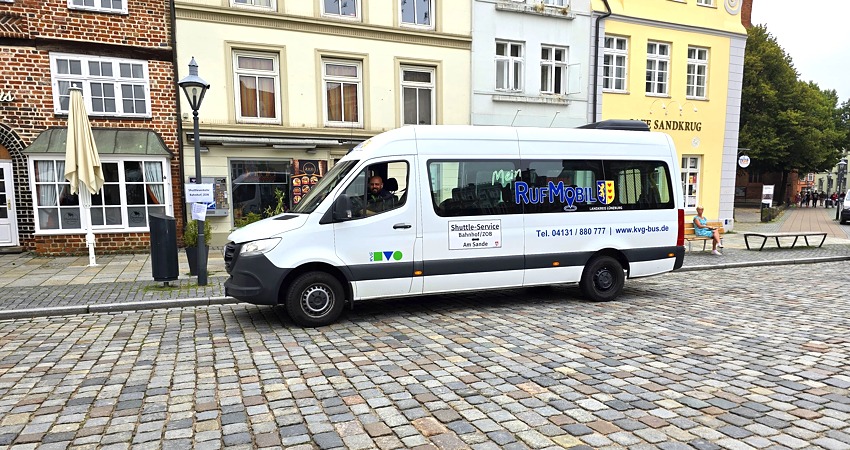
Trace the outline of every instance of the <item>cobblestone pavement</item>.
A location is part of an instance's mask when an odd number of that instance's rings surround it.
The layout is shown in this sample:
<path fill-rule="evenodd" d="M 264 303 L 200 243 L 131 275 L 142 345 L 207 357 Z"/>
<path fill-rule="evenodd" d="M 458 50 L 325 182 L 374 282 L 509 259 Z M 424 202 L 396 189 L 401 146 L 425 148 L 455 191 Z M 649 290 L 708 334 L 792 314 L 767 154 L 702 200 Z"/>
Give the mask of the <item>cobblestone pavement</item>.
<path fill-rule="evenodd" d="M 111 449 L 260 448 L 315 449 L 320 448 L 573 449 L 850 449 L 850 300 L 843 288 L 849 280 L 846 262 L 783 266 L 781 271 L 752 267 L 674 273 L 630 282 L 620 300 L 608 304 L 582 301 L 577 287 L 558 287 L 366 302 L 345 314 L 337 324 L 319 329 L 295 328 L 277 308 L 228 305 L 0 321 L 0 448 L 100 448 Z"/>

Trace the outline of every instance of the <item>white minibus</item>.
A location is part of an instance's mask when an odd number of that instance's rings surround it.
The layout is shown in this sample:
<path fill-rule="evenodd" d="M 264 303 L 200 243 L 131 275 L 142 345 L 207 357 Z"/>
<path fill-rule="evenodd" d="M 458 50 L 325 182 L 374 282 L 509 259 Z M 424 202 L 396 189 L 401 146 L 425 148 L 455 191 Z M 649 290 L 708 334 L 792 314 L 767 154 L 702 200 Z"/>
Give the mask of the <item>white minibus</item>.
<path fill-rule="evenodd" d="M 684 257 L 683 205 L 677 154 L 670 136 L 649 130 L 642 121 L 603 121 L 575 129 L 563 129 L 463 126 L 408 126 L 383 133 L 363 142 L 343 157 L 292 211 L 233 230 L 223 253 L 229 278 L 225 283 L 225 293 L 239 300 L 260 305 L 282 305 L 295 323 L 312 328 L 335 322 L 346 304 L 366 299 L 568 283 L 578 283 L 585 296 L 594 301 L 611 301 L 621 293 L 625 279 L 656 275 L 680 268 Z M 384 186 L 380 202 L 374 202 L 369 182 L 378 175 Z"/>

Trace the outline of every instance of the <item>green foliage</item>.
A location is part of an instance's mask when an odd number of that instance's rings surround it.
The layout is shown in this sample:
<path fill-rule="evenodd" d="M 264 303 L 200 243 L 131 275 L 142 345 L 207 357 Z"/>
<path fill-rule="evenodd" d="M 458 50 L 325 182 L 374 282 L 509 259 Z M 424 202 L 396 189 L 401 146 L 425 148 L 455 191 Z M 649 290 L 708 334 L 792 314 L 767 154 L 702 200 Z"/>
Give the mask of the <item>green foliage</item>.
<path fill-rule="evenodd" d="M 790 58 L 763 25 L 751 27 L 748 33 L 743 77 L 739 147 L 748 149 L 752 164 L 749 170 L 759 172 L 778 172 L 784 175 L 778 198 L 784 198 L 784 180 L 791 171 L 803 173 L 828 171 L 836 164 L 849 140 L 850 106 L 845 103 L 846 111 L 838 107 L 838 99 L 835 91 L 820 89 L 814 82 L 801 82 Z"/>
<path fill-rule="evenodd" d="M 761 210 L 761 222 L 771 222 L 779 216 L 781 212 L 780 208 L 776 207 L 763 207 Z"/>
<path fill-rule="evenodd" d="M 186 247 L 196 247 L 198 243 L 198 229 L 196 220 L 189 220 L 186 225 L 183 236 L 183 241 Z M 211 226 L 209 221 L 204 221 L 204 236 L 206 245 L 208 246 L 211 233 Z"/>
<path fill-rule="evenodd" d="M 252 212 L 237 218 L 236 217 L 234 221 L 234 225 L 236 228 L 240 228 L 249 224 L 263 219 L 264 217 L 261 213 Z"/>
<path fill-rule="evenodd" d="M 234 223 L 235 228 L 240 228 L 254 222 L 256 222 L 265 218 L 272 217 L 283 213 L 286 211 L 285 206 L 285 197 L 284 192 L 279 189 L 275 189 L 275 194 L 276 202 L 274 206 L 267 207 L 262 213 L 251 212 L 240 217 L 235 218 Z"/>

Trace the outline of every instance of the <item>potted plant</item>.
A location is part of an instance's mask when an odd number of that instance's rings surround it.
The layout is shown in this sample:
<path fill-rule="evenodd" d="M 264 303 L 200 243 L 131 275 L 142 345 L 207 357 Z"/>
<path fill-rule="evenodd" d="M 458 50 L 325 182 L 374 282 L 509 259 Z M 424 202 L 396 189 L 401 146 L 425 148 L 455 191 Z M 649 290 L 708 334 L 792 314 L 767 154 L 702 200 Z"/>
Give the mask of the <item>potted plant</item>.
<path fill-rule="evenodd" d="M 188 221 L 184 230 L 183 239 L 191 276 L 196 276 L 198 272 L 198 257 L 197 253 L 198 235 L 197 221 L 195 220 Z M 204 255 L 208 261 L 209 249 L 209 241 L 211 234 L 211 226 L 209 221 L 204 221 L 204 234 L 206 251 Z"/>

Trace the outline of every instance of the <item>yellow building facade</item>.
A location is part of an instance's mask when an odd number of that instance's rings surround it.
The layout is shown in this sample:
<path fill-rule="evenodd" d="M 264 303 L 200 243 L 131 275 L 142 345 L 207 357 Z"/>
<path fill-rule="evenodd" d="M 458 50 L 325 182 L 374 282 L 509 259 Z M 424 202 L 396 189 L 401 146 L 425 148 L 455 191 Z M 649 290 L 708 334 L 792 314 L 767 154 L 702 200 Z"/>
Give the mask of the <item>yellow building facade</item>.
<path fill-rule="evenodd" d="M 734 0 L 595 0 L 594 10 L 602 14 L 600 32 L 602 46 L 599 50 L 599 71 L 597 92 L 601 92 L 601 116 L 605 119 L 635 119 L 645 121 L 652 131 L 664 132 L 672 136 L 681 159 L 682 183 L 685 199 L 686 221 L 695 214 L 697 205 L 704 205 L 706 217 L 723 220 L 729 230 L 734 227 L 733 211 L 741 89 L 746 32 L 741 22 L 741 2 Z"/>

